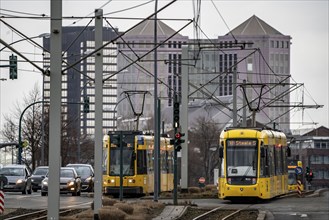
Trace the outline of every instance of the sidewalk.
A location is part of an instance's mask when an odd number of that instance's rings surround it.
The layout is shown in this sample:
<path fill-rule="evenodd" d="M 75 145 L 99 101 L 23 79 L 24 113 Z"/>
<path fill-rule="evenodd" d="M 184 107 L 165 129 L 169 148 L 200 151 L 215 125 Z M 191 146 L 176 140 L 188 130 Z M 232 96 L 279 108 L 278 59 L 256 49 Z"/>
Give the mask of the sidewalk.
<path fill-rule="evenodd" d="M 154 220 L 172 220 L 176 219 L 182 215 L 187 207 L 188 206 L 177 206 L 169 205 L 171 206 L 166 206 L 160 215 L 155 218 L 152 219 Z"/>

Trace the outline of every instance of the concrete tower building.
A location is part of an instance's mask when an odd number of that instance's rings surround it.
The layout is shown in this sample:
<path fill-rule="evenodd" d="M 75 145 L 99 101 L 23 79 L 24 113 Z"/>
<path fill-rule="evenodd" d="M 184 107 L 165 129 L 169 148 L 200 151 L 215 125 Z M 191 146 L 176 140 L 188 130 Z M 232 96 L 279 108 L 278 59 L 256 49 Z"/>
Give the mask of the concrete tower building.
<path fill-rule="evenodd" d="M 68 128 L 63 136 L 75 139 L 70 147 L 75 150 L 81 144 L 80 141 L 81 136 L 86 136 L 93 137 L 94 133 L 95 115 L 94 109 L 95 91 L 94 81 L 95 77 L 95 57 L 93 55 L 82 61 L 62 74 L 62 120 L 66 122 Z M 67 64 L 63 63 L 63 68 L 67 67 L 79 60 L 95 49 L 95 36 L 94 27 L 63 27 L 62 31 L 63 53 L 63 59 Z M 114 130 L 116 126 L 116 122 L 114 119 L 114 108 L 117 102 L 116 77 L 113 77 L 105 82 L 103 88 L 103 127 L 105 131 Z M 116 59 L 117 51 L 116 44 L 110 44 L 103 49 L 103 76 L 109 75 L 117 70 Z M 50 95 L 50 77 L 45 76 L 43 84 L 44 96 L 45 102 L 49 101 Z M 103 38 L 104 42 L 110 41 L 117 36 L 116 32 L 109 28 L 103 28 Z M 49 68 L 50 62 L 50 53 L 44 50 L 44 69 Z M 50 39 L 45 37 L 43 43 L 45 48 L 49 51 L 50 45 Z M 85 99 L 89 99 L 89 112 L 84 112 L 84 103 Z"/>

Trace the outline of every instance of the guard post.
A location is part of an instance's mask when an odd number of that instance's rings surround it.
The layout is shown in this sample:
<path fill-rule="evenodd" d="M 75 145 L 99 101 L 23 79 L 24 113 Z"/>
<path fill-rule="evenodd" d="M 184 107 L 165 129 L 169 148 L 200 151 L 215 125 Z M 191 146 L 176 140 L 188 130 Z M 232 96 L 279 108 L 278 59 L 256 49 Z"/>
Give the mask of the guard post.
<path fill-rule="evenodd" d="M 5 184 L 6 186 L 8 181 L 7 179 L 4 175 L 0 175 L 0 214 L 2 215 L 4 212 L 4 198 L 3 187 Z"/>

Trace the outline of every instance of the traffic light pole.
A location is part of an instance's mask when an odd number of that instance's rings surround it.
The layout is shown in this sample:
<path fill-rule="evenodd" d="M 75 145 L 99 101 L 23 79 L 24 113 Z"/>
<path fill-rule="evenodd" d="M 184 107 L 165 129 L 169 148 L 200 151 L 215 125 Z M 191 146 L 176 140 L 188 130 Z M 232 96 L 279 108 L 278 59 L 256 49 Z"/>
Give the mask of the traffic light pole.
<path fill-rule="evenodd" d="M 173 197 L 173 201 L 174 205 L 178 205 L 177 198 L 177 192 L 178 180 L 178 176 L 177 167 L 178 169 L 177 162 L 177 153 L 176 146 L 177 144 L 175 140 L 174 147 L 174 166 L 173 170 L 174 174 L 174 184 Z M 177 132 L 177 128 L 175 126 L 174 130 L 174 134 L 178 133 Z M 176 140 L 176 137 L 175 138 Z"/>
<path fill-rule="evenodd" d="M 178 131 L 179 123 L 179 106 L 177 94 L 175 92 L 174 97 L 173 118 L 174 136 L 174 165 L 173 170 L 174 180 L 173 199 L 174 206 L 178 204 L 177 199 L 177 192 L 178 180 L 178 176 L 177 167 L 178 169 L 177 162 L 177 149 L 176 151 L 177 145 L 177 141 L 176 135 Z"/>

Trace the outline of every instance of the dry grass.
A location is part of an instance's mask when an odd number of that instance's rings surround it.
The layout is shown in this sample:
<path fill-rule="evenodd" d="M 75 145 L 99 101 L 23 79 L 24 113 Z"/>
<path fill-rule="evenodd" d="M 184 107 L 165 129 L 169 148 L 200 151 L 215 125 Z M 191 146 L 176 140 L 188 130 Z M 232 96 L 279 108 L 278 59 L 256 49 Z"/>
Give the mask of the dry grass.
<path fill-rule="evenodd" d="M 122 203 L 115 203 L 114 206 L 123 211 L 127 214 L 133 214 L 134 208 L 130 205 L 132 204 Z"/>
<path fill-rule="evenodd" d="M 192 194 L 201 193 L 201 189 L 197 187 L 189 187 L 188 190 L 188 192 Z"/>
<path fill-rule="evenodd" d="M 211 192 L 216 191 L 217 191 L 217 186 L 215 185 L 206 185 L 204 189 L 206 190 L 204 191 L 213 191 Z"/>
<path fill-rule="evenodd" d="M 150 220 L 160 214 L 164 208 L 165 204 L 157 202 L 147 200 L 130 203 L 123 202 L 114 199 L 104 198 L 103 201 L 103 207 L 98 210 L 99 219 L 102 220 L 106 219 L 111 220 Z M 75 219 L 84 220 L 90 220 L 94 218 L 94 213 L 93 209 L 88 209 L 78 214 L 71 216 L 63 218 L 63 220 L 77 220 Z"/>
<path fill-rule="evenodd" d="M 104 197 L 102 200 L 103 207 L 104 206 L 112 206 L 117 203 L 118 203 L 118 200 L 110 198 Z"/>
<path fill-rule="evenodd" d="M 124 220 L 127 214 L 123 211 L 115 207 L 111 206 L 105 206 L 101 208 L 100 208 L 98 212 L 100 220 Z"/>

